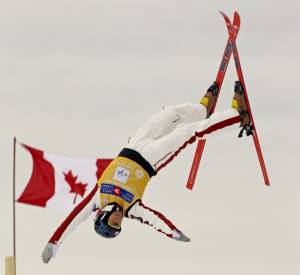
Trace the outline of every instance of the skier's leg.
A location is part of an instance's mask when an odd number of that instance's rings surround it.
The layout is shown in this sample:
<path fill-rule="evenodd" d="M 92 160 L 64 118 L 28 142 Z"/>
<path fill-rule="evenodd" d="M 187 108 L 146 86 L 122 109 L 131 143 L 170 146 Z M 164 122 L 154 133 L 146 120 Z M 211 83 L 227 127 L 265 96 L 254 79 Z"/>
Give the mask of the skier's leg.
<path fill-rule="evenodd" d="M 147 159 L 156 171 L 158 171 L 169 163 L 183 149 L 189 144 L 194 143 L 197 139 L 206 138 L 215 134 L 235 129 L 239 127 L 241 121 L 239 113 L 234 108 L 221 112 L 212 114 L 208 119 L 196 122 L 178 125 L 176 129 L 170 133 L 156 140 L 148 140 L 148 142 L 145 146 L 138 149 L 139 153 L 146 159 Z"/>
<path fill-rule="evenodd" d="M 199 121 L 205 119 L 207 114 L 205 106 L 198 104 L 187 103 L 175 106 L 167 107 L 160 112 L 154 115 L 139 129 L 135 135 L 130 138 L 129 146 L 139 147 L 150 140 L 154 139 L 155 140 L 160 138 L 172 132 L 179 125 Z"/>
<path fill-rule="evenodd" d="M 172 133 L 156 141 L 154 141 L 144 148 L 142 152 L 154 167 L 158 171 L 173 159 L 184 148 L 198 139 L 203 139 L 216 134 L 241 127 L 243 127 L 239 136 L 241 136 L 243 130 L 245 130 L 247 135 L 251 135 L 252 131 L 250 116 L 247 107 L 243 90 L 242 84 L 238 80 L 235 84 L 234 95 L 232 102 L 232 108 L 220 113 L 213 113 L 209 118 L 205 120 L 178 126 Z"/>
<path fill-rule="evenodd" d="M 208 117 L 217 97 L 218 92 L 218 88 L 215 82 L 208 88 L 206 94 L 202 98 L 200 104 L 187 103 L 179 105 L 167 107 L 160 112 L 152 116 L 138 131 L 130 140 L 131 145 L 134 146 L 138 143 L 143 143 L 149 139 L 158 139 L 172 132 L 177 126 L 184 124 L 196 122 L 206 119 Z"/>

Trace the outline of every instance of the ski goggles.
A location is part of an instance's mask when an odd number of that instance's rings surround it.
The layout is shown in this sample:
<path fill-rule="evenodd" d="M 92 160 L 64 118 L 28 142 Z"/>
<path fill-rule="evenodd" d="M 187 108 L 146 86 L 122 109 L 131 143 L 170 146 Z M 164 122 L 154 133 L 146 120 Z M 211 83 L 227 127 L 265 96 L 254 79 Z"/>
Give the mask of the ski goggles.
<path fill-rule="evenodd" d="M 100 220 L 96 222 L 94 226 L 95 231 L 103 237 L 108 238 L 113 238 L 117 236 L 121 231 L 121 229 L 116 229 L 104 223 L 102 223 L 104 222 Z"/>
<path fill-rule="evenodd" d="M 114 222 L 109 221 L 109 217 L 107 217 L 107 214 L 111 212 L 113 209 L 114 208 L 113 205 L 109 205 L 105 206 L 102 210 L 101 209 L 97 215 L 96 220 L 97 220 L 100 215 L 101 219 L 102 220 L 106 220 L 107 225 L 115 229 L 120 230 L 121 228 L 121 224 L 118 224 Z M 120 210 L 118 207 L 117 210 Z"/>
<path fill-rule="evenodd" d="M 108 221 L 107 224 L 111 227 L 115 229 L 119 229 L 117 230 L 121 229 L 121 225 L 119 224 L 118 224 Z"/>

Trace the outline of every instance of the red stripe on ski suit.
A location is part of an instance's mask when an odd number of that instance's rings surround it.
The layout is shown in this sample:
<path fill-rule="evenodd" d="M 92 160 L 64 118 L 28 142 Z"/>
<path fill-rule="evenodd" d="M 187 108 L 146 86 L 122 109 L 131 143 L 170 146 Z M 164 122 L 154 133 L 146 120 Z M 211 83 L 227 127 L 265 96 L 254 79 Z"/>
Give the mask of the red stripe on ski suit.
<path fill-rule="evenodd" d="M 177 229 L 175 225 L 161 213 L 153 209 L 148 207 L 141 202 L 143 201 L 138 201 L 137 203 L 143 208 L 154 214 L 156 216 L 168 226 L 172 231 L 175 230 L 178 232 L 182 232 L 178 229 Z M 129 218 L 138 220 L 139 221 L 144 224 L 151 226 L 151 227 L 155 227 L 155 224 L 150 224 L 150 222 L 144 219 L 146 218 L 139 216 L 134 216 L 133 214 L 129 214 Z M 173 236 L 171 233 L 167 233 L 165 232 L 161 229 L 155 229 L 159 232 L 162 233 L 171 238 L 173 238 Z"/>
<path fill-rule="evenodd" d="M 98 182 L 88 196 L 81 201 L 73 210 L 69 215 L 58 228 L 53 235 L 49 241 L 51 243 L 55 244 L 58 242 L 65 231 L 75 218 L 89 203 L 91 201 L 98 190 L 99 187 Z M 97 159 L 96 162 L 97 169 L 96 174 L 97 178 L 100 178 L 102 174 L 109 164 L 111 163 L 112 159 Z"/>
<path fill-rule="evenodd" d="M 197 138 L 201 138 L 205 136 L 204 135 L 210 134 L 216 131 L 224 128 L 234 124 L 240 122 L 240 116 L 235 116 L 237 117 L 230 118 L 223 121 L 217 123 L 200 132 L 195 132 L 195 135 L 193 136 L 188 140 L 165 162 L 158 167 L 156 171 L 157 172 L 163 168 L 173 160 L 188 144 L 191 144 L 195 142 Z"/>
<path fill-rule="evenodd" d="M 159 219 L 163 220 L 171 230 L 176 230 L 174 229 L 178 230 L 175 225 L 162 214 L 159 212 L 146 206 L 140 201 L 139 203 L 140 205 L 141 206 L 146 209 L 153 213 L 157 216 L 159 217 Z M 152 224 L 151 226 L 153 226 Z"/>
<path fill-rule="evenodd" d="M 97 183 L 91 192 L 91 193 L 78 204 L 69 215 L 57 229 L 49 241 L 49 243 L 57 244 L 57 242 L 58 242 L 65 231 L 74 219 L 84 208 L 91 200 L 94 196 L 95 194 L 98 190 L 98 185 Z"/>

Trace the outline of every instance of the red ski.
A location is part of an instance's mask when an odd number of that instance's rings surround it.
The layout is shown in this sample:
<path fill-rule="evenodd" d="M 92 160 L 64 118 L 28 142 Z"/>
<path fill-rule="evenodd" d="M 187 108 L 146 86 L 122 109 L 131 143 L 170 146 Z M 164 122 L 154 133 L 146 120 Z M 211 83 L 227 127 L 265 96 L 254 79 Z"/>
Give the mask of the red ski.
<path fill-rule="evenodd" d="M 253 134 L 254 135 L 252 135 L 256 150 L 260 164 L 264 179 L 265 185 L 269 186 L 271 184 L 270 183 L 266 167 L 262 153 L 255 124 L 248 96 L 244 79 L 240 61 L 237 48 L 235 42 L 233 42 L 233 55 L 237 72 L 238 77 L 244 89 L 244 92 L 247 105 L 250 117 L 252 122 Z M 234 12 L 234 17 L 239 16 L 237 12 Z"/>
<path fill-rule="evenodd" d="M 242 71 L 239 57 L 235 41 L 238 32 L 240 27 L 240 15 L 235 11 L 234 16 L 233 24 L 231 24 L 230 20 L 225 14 L 221 12 L 222 15 L 226 23 L 228 31 L 229 37 L 228 41 L 231 45 L 237 72 L 239 80 L 243 86 L 245 95 L 245 97 L 252 123 L 253 133 L 253 139 L 259 160 L 263 175 L 264 179 L 266 185 L 270 185 L 267 171 L 263 157 L 258 137 L 250 105 L 248 96 Z M 192 189 L 194 185 L 198 169 L 205 144 L 205 140 L 201 141 L 201 146 L 199 146 L 200 142 L 198 144 L 194 159 L 193 165 L 191 169 L 189 180 L 186 188 Z"/>
<path fill-rule="evenodd" d="M 226 15 L 221 12 L 224 18 L 226 17 L 226 21 L 227 27 L 229 31 L 229 37 L 225 49 L 219 68 L 215 81 L 217 85 L 219 91 L 218 96 L 219 96 L 222 85 L 227 68 L 230 60 L 233 49 L 232 45 L 233 45 L 237 37 L 239 31 L 240 25 L 240 18 L 238 15 L 234 20 L 234 27 L 233 29 L 231 23 Z M 206 142 L 205 138 L 204 140 L 199 140 L 195 154 L 187 183 L 186 187 L 192 191 L 195 181 L 199 167 L 202 155 Z M 217 101 L 212 108 L 211 114 L 214 112 Z"/>

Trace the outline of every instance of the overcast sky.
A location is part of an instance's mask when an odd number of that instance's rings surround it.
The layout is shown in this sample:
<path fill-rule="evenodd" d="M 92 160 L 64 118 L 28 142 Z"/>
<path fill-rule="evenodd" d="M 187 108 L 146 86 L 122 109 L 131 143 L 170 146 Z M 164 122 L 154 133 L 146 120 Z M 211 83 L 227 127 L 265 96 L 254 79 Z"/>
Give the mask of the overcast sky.
<path fill-rule="evenodd" d="M 115 0 L 57 1 L 3 1 L 0 11 L 0 121 L 1 125 L 0 156 L 0 273 L 4 274 L 4 257 L 12 254 L 12 144 L 14 135 L 20 141 L 52 153 L 77 157 L 113 157 L 125 146 L 128 139 L 148 117 L 165 106 L 187 102 L 197 102 L 215 77 L 227 38 L 227 31 L 219 10 L 231 15 L 235 9 L 241 14 L 241 28 L 237 42 L 247 87 L 271 181 L 271 188 L 265 188 L 251 137 L 240 140 L 235 132 L 213 138 L 208 141 L 195 190 L 191 192 L 184 188 L 196 145 L 189 147 L 148 185 L 144 198 L 145 204 L 162 212 L 193 240 L 190 244 L 180 243 L 167 238 L 152 229 L 132 221 L 124 221 L 122 234 L 114 240 L 101 239 L 94 233 L 92 220 L 86 221 L 64 241 L 56 258 L 47 265 L 42 263 L 40 256 L 46 242 L 65 216 L 59 212 L 17 204 L 17 272 L 21 275 L 97 274 L 192 275 L 269 275 L 298 274 L 300 270 L 300 189 L 298 173 L 299 159 L 299 98 L 300 83 L 299 79 L 300 5 L 297 0 L 277 1 L 221 1 L 169 0 L 159 1 Z M 18 146 L 17 155 L 17 193 L 21 191 L 30 176 L 32 159 Z M 230 107 L 234 80 L 237 76 L 231 62 L 224 82 L 218 110 Z"/>

